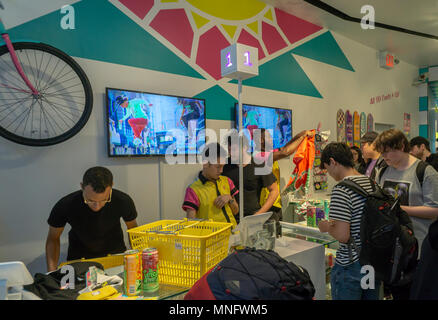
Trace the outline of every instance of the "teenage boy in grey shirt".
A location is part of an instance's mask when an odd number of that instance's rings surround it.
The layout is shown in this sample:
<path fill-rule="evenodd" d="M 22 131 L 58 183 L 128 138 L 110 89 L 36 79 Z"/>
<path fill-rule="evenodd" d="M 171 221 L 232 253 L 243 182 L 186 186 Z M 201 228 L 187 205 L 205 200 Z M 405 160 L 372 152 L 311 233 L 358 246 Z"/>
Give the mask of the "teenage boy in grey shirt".
<path fill-rule="evenodd" d="M 377 175 L 376 182 L 380 184 L 383 188 L 393 194 L 396 198 L 400 198 L 400 202 L 401 208 L 407 212 L 413 222 L 414 234 L 418 241 L 420 255 L 423 242 L 428 232 L 429 226 L 438 218 L 438 172 L 431 166 L 427 166 L 424 173 L 423 184 L 421 185 L 416 173 L 416 170 L 420 160 L 409 154 L 410 148 L 409 143 L 405 135 L 400 130 L 394 129 L 390 129 L 380 134 L 376 140 L 376 150 L 382 153 L 384 159 L 388 166 L 386 169 L 380 169 Z M 409 299 L 409 294 L 412 283 L 409 283 L 401 287 L 390 289 L 394 300 L 405 300 Z"/>
<path fill-rule="evenodd" d="M 423 241 L 427 234 L 429 227 L 438 216 L 438 174 L 432 166 L 427 166 L 424 173 L 423 186 L 421 186 L 416 173 L 417 166 L 420 161 L 416 158 L 409 154 L 410 148 L 409 142 L 405 136 L 400 130 L 390 129 L 380 134 L 376 141 L 376 147 L 382 154 L 384 159 L 388 166 L 382 174 L 378 174 L 377 181 L 384 189 L 399 197 L 402 209 L 406 211 L 410 217 L 413 223 L 415 236 L 418 240 L 420 250 Z"/>

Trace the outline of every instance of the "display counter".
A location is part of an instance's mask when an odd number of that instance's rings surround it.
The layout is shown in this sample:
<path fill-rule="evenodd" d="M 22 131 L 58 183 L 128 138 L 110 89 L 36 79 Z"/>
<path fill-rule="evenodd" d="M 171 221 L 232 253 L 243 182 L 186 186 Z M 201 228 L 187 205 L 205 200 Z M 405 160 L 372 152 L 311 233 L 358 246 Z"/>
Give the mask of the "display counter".
<path fill-rule="evenodd" d="M 298 254 L 298 252 L 293 253 L 289 260 L 285 259 L 303 267 L 307 269 L 316 288 L 315 299 L 330 299 L 330 275 L 336 255 L 336 251 L 339 246 L 339 242 L 327 233 L 321 233 L 318 228 L 308 227 L 306 221 L 295 223 L 281 222 L 283 238 L 297 240 L 302 242 L 293 241 L 289 241 L 288 249 L 293 251 L 299 248 L 313 248 L 313 250 L 306 253 L 304 249 Z"/>
<path fill-rule="evenodd" d="M 325 256 L 324 245 L 300 239 L 294 237 L 284 236 L 276 240 L 275 249 L 274 249 L 282 258 L 306 269 L 308 272 L 315 288 L 315 299 L 320 300 L 326 300 L 326 278 L 324 264 L 325 266 Z"/>

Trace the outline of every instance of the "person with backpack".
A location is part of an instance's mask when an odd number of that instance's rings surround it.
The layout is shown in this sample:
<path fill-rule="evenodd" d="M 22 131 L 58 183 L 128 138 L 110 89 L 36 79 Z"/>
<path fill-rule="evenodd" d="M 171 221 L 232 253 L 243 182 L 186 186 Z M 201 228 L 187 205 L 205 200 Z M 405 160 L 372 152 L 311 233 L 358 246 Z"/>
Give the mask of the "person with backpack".
<path fill-rule="evenodd" d="M 412 221 L 414 233 L 418 241 L 418 248 L 421 248 L 429 227 L 438 216 L 438 173 L 429 165 L 409 154 L 410 150 L 410 144 L 403 132 L 397 129 L 391 129 L 381 133 L 377 138 L 375 142 L 377 151 L 381 153 L 388 166 L 387 168 L 383 168 L 378 172 L 376 182 L 384 189 L 393 195 L 399 201 L 401 209 L 407 213 Z M 411 283 L 405 284 L 405 286 L 391 289 L 394 299 L 408 299 Z"/>
<path fill-rule="evenodd" d="M 327 232 L 337 240 L 339 241 L 339 249 L 337 250 L 335 264 L 331 273 L 331 291 L 333 300 L 378 300 L 379 294 L 380 281 L 376 279 L 369 287 L 363 288 L 361 281 L 364 275 L 361 273 L 362 267 L 359 260 L 359 254 L 361 246 L 361 223 L 365 205 L 366 197 L 359 194 L 354 191 L 349 187 L 337 184 L 333 189 L 331 196 L 329 220 L 322 220 L 317 224 L 321 232 Z M 323 150 L 321 156 L 321 169 L 325 169 L 332 178 L 339 182 L 347 180 L 350 180 L 368 193 L 373 191 L 373 181 L 369 178 L 357 172 L 354 168 L 353 156 L 350 148 L 344 143 L 340 143 L 334 142 L 327 145 Z"/>
<path fill-rule="evenodd" d="M 410 142 L 410 154 L 418 158 L 419 159 L 428 163 L 434 167 L 434 169 L 438 171 L 438 154 L 432 154 L 430 148 L 430 144 L 429 142 L 426 138 L 419 136 L 416 137 L 411 139 Z"/>
<path fill-rule="evenodd" d="M 363 135 L 360 142 L 360 145 L 363 157 L 368 160 L 365 166 L 365 172 L 364 174 L 374 180 L 375 180 L 377 171 L 382 168 L 387 166 L 383 158 L 379 152 L 375 148 L 375 140 L 378 136 L 378 132 L 370 131 Z"/>

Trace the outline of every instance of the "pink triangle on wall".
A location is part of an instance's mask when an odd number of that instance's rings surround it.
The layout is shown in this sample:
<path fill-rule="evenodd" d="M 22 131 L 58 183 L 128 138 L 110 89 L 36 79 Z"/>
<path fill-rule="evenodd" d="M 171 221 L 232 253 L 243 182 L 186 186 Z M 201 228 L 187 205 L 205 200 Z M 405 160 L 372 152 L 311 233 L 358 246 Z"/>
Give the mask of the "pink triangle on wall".
<path fill-rule="evenodd" d="M 309 22 L 287 13 L 283 11 L 276 8 L 275 11 L 278 25 L 281 29 L 291 44 L 292 44 L 322 29 L 322 27 Z"/>
<path fill-rule="evenodd" d="M 262 24 L 262 37 L 265 45 L 269 54 L 272 54 L 281 49 L 287 46 L 286 42 L 285 42 L 276 28 L 264 22 Z"/>
<path fill-rule="evenodd" d="M 141 19 L 144 19 L 147 14 L 153 6 L 154 4 L 154 0 L 140 0 L 142 1 L 136 0 L 119 0 L 120 4 L 121 3 L 137 16 Z"/>
<path fill-rule="evenodd" d="M 245 30 L 243 29 L 241 33 L 237 42 L 242 44 L 258 48 L 258 59 L 260 60 L 264 58 L 266 56 L 265 55 L 261 46 L 258 40 Z"/>
<path fill-rule="evenodd" d="M 191 26 L 184 9 L 171 9 L 169 10 L 161 10 L 150 24 L 151 27 L 159 33 L 176 47 L 188 57 L 191 57 L 191 52 L 193 40 L 194 33 Z"/>

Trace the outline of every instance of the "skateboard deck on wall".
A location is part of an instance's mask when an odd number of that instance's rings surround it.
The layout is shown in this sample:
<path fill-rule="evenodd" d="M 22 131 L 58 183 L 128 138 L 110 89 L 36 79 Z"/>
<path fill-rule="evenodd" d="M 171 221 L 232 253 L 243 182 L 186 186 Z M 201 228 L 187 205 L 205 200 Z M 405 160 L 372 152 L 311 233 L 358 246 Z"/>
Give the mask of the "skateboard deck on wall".
<path fill-rule="evenodd" d="M 327 173 L 320 169 L 319 167 L 321 163 L 321 154 L 324 146 L 327 141 L 328 140 L 324 140 L 320 134 L 321 130 L 321 122 L 320 122 L 316 131 L 315 138 L 315 157 L 313 169 L 313 174 L 314 190 L 316 191 L 323 190 L 327 190 L 328 186 L 327 180 Z M 343 114 L 342 110 L 338 110 L 342 112 L 342 116 Z M 345 136 L 345 129 L 344 131 L 344 138 Z"/>
<path fill-rule="evenodd" d="M 339 109 L 337 113 L 337 142 L 346 142 L 345 123 L 345 116 L 343 111 L 341 110 L 343 109 Z"/>
<path fill-rule="evenodd" d="M 367 132 L 374 131 L 374 123 L 372 114 L 368 114 L 367 121 Z"/>
<path fill-rule="evenodd" d="M 366 115 L 363 111 L 360 115 L 360 137 L 362 137 L 367 131 L 367 122 Z"/>
<path fill-rule="evenodd" d="M 353 142 L 355 146 L 360 147 L 360 117 L 358 112 L 356 110 L 353 115 Z"/>
<path fill-rule="evenodd" d="M 348 109 L 345 113 L 345 120 L 346 126 L 345 124 L 346 130 L 346 141 L 347 145 L 351 147 L 353 144 L 353 117 Z"/>

